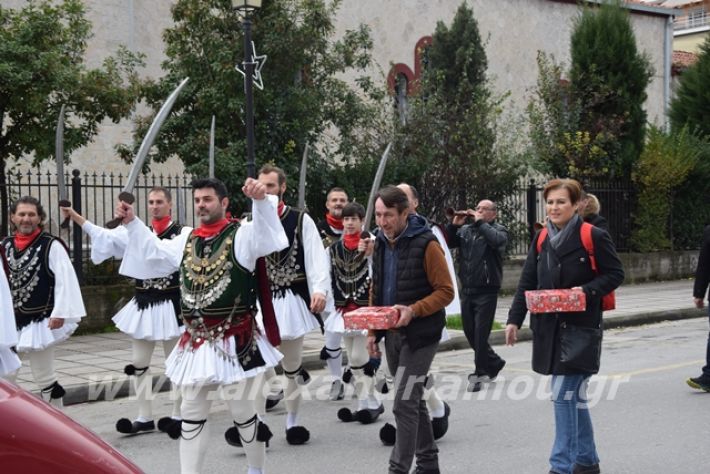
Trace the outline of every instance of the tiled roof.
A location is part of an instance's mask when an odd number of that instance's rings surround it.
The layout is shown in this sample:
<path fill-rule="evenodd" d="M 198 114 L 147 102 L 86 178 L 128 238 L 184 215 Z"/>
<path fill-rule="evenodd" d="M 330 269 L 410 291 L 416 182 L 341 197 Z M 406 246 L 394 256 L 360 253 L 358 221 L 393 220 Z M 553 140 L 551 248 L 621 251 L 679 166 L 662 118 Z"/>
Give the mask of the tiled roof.
<path fill-rule="evenodd" d="M 675 50 L 674 49 L 672 59 L 672 70 L 673 74 L 678 74 L 689 67 L 693 65 L 698 60 L 697 54 L 691 52 Z"/>

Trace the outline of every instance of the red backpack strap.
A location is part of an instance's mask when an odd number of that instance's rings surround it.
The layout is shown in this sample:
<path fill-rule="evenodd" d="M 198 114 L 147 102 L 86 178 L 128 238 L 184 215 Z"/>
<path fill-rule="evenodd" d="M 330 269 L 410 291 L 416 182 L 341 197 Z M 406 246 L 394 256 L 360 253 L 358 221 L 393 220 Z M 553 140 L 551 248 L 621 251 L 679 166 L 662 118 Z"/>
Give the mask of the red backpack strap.
<path fill-rule="evenodd" d="M 538 255 L 541 251 L 542 245 L 546 238 L 547 238 L 548 232 L 547 228 L 543 227 L 539 233 L 537 239 L 536 247 Z"/>
<path fill-rule="evenodd" d="M 590 262 L 592 269 L 596 273 L 598 273 L 594 249 L 594 245 L 592 237 L 592 233 L 593 225 L 584 221 L 581 226 L 580 233 L 581 240 L 583 245 L 585 249 L 589 255 Z"/>

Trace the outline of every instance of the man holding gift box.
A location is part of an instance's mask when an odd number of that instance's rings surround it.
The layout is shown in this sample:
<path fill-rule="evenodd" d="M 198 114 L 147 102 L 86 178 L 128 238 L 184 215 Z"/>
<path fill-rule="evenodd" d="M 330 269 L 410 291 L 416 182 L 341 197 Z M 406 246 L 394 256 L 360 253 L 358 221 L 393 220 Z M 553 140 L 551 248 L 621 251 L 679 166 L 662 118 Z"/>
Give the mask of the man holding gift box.
<path fill-rule="evenodd" d="M 505 227 L 495 222 L 497 211 L 496 204 L 489 200 L 481 200 L 475 210 L 468 210 L 466 215 L 455 215 L 452 221 L 447 227 L 448 241 L 451 248 L 459 247 L 459 275 L 462 286 L 462 320 L 464 332 L 472 349 L 475 353 L 475 372 L 469 375 L 469 391 L 476 392 L 480 390 L 483 382 L 495 379 L 506 363 L 492 348 L 488 342 L 496 310 L 498 294 L 502 279 L 502 263 L 508 239 L 508 233 Z M 470 215 L 474 223 L 464 225 L 466 219 Z"/>
<path fill-rule="evenodd" d="M 373 258 L 373 280 L 371 300 L 375 306 L 393 306 L 399 310 L 400 318 L 395 328 L 385 332 L 385 350 L 389 366 L 395 373 L 395 394 L 393 411 L 398 432 L 389 463 L 389 473 L 408 473 L 416 452 L 417 472 L 439 472 L 438 453 L 426 404 L 422 398 L 426 377 L 435 354 L 445 323 L 445 307 L 452 301 L 454 293 L 443 250 L 423 218 L 409 212 L 409 204 L 406 194 L 396 186 L 387 186 L 378 192 L 375 204 L 376 221 L 381 231 L 377 236 Z M 376 333 L 372 330 L 368 337 L 368 348 L 372 356 L 380 356 L 376 342 Z"/>

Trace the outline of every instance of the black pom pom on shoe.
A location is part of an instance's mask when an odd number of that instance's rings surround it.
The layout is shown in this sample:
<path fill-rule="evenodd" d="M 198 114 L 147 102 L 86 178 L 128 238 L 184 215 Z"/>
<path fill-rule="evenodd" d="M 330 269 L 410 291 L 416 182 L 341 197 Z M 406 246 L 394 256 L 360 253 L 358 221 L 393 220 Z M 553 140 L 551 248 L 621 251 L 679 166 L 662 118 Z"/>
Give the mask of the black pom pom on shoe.
<path fill-rule="evenodd" d="M 352 412 L 349 408 L 341 408 L 337 413 L 337 417 L 343 422 L 349 423 L 355 420 L 354 416 Z"/>
<path fill-rule="evenodd" d="M 228 445 L 235 447 L 243 447 L 243 445 L 237 428 L 233 426 L 227 429 L 224 434 L 225 440 Z"/>
<path fill-rule="evenodd" d="M 394 446 L 396 439 L 396 428 L 392 425 L 390 423 L 386 423 L 381 429 L 379 433 L 380 441 L 386 446 Z"/>
<path fill-rule="evenodd" d="M 310 433 L 305 427 L 301 426 L 295 426 L 286 430 L 286 436 L 287 442 L 291 445 L 300 445 L 304 444 L 309 441 L 310 437 Z"/>

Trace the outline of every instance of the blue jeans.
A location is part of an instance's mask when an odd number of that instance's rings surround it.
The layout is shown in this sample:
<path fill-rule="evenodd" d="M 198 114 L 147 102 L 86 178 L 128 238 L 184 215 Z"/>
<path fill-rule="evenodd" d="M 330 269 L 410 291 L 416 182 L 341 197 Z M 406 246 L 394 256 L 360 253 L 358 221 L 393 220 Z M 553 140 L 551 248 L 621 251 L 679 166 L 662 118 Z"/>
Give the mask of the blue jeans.
<path fill-rule="evenodd" d="M 561 474 L 571 474 L 574 464 L 589 466 L 599 462 L 594 440 L 593 429 L 587 401 L 587 388 L 590 375 L 584 374 L 576 375 L 556 375 L 552 377 L 552 396 L 554 404 L 555 424 L 555 438 L 550 458 L 551 471 Z"/>
<path fill-rule="evenodd" d="M 705 376 L 710 377 L 710 333 L 709 331 L 708 337 L 706 353 L 706 364 L 703 368 L 702 371 Z M 710 304 L 709 302 L 708 309 L 708 313 L 709 321 L 710 323 Z"/>

